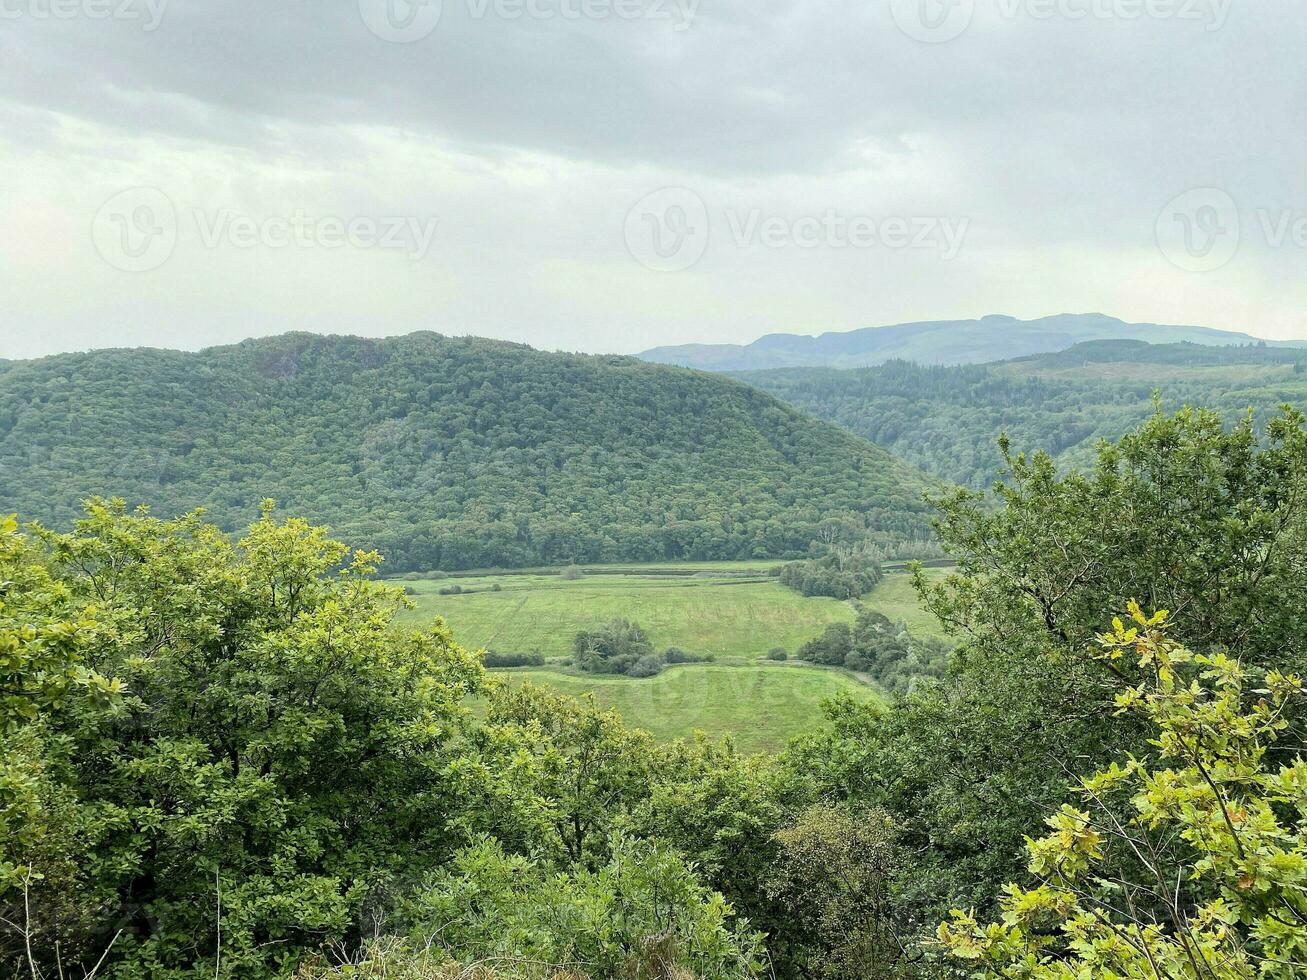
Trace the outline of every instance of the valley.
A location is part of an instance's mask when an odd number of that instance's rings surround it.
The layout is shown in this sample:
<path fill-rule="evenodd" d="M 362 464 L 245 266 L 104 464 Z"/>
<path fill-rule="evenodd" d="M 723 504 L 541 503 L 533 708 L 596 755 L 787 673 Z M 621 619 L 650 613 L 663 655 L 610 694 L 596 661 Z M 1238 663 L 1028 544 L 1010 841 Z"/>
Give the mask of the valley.
<path fill-rule="evenodd" d="M 831 623 L 854 624 L 857 606 L 875 610 L 924 637 L 941 636 L 939 623 L 921 607 L 905 570 L 890 570 L 872 592 L 857 603 L 798 594 L 778 583 L 776 561 L 602 566 L 490 574 L 464 574 L 422 578 L 412 574 L 393 580 L 407 589 L 416 607 L 399 615 L 400 623 L 415 626 L 440 615 L 466 647 L 503 653 L 539 652 L 546 660 L 545 668 L 511 668 L 493 671 L 511 682 L 526 679 L 570 694 L 593 693 L 600 703 L 616 709 L 627 723 L 663 739 L 693 736 L 694 731 L 731 736 L 743 751 L 775 751 L 791 737 L 821 725 L 820 701 L 841 692 L 863 699 L 884 700 L 884 694 L 870 678 L 796 661 L 793 654 Z M 621 617 L 643 626 L 655 648 L 678 647 L 712 662 L 670 666 L 657 676 L 641 679 L 587 675 L 570 667 L 575 635 Z M 766 659 L 779 646 L 791 657 L 780 663 Z M 927 569 L 927 576 L 938 580 L 944 569 Z"/>

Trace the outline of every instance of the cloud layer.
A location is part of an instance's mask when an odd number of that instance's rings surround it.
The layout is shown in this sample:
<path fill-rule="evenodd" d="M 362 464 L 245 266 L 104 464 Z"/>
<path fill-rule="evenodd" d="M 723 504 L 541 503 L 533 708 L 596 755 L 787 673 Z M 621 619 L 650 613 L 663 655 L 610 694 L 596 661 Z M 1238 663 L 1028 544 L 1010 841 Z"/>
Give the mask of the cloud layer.
<path fill-rule="evenodd" d="M 293 329 L 388 335 L 418 328 L 506 337 L 545 347 L 623 352 L 683 341 L 747 341 L 772 330 L 811 332 L 914 319 L 1099 310 L 1134 320 L 1202 323 L 1276 337 L 1307 336 L 1304 19 L 1295 0 L 879 0 L 869 2 L 692 0 L 352 0 L 328 4 L 294 0 L 0 0 L 0 358 L 121 344 L 193 347 Z"/>

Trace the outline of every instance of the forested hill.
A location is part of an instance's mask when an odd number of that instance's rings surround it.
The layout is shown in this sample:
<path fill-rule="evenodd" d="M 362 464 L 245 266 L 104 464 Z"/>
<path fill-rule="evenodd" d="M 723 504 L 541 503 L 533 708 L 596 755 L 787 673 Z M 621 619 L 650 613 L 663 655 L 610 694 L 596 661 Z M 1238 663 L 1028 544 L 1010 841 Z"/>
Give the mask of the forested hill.
<path fill-rule="evenodd" d="M 792 367 L 860 368 L 902 358 L 916 363 L 953 365 L 989 362 L 1067 349 L 1076 344 L 1098 340 L 1137 340 L 1156 344 L 1187 343 L 1224 346 L 1259 342 L 1248 334 L 1195 326 L 1130 323 L 1099 313 L 1054 315 L 1026 322 L 1003 314 L 968 320 L 926 321 L 827 333 L 821 335 L 771 334 L 745 346 L 696 344 L 656 348 L 639 355 L 646 360 L 719 371 L 740 371 Z M 1275 346 L 1303 346 L 1302 342 L 1275 342 Z"/>
<path fill-rule="evenodd" d="M 979 488 L 989 485 L 1002 469 L 996 441 L 1005 430 L 1018 450 L 1045 449 L 1069 467 L 1088 463 L 1099 438 L 1117 439 L 1153 413 L 1153 391 L 1159 392 L 1167 410 L 1187 405 L 1220 409 L 1228 419 L 1251 407 L 1264 419 L 1286 402 L 1307 410 L 1307 350 L 1259 345 L 1218 347 L 1185 343 L 1153 345 L 1136 341 L 1100 341 L 1077 345 L 1069 350 L 984 365 L 926 366 L 899 360 L 863 370 L 795 369 L 742 373 L 736 375 L 805 411 L 841 425 L 948 481 Z"/>
<path fill-rule="evenodd" d="M 423 333 L 383 341 L 295 334 L 193 353 L 148 349 L 101 351 L 10 363 L 0 373 L 0 509 L 66 526 L 88 494 L 117 495 L 166 515 L 203 506 L 212 520 L 231 529 L 255 519 L 260 498 L 274 497 L 289 511 L 329 525 L 343 538 L 384 551 L 388 569 L 516 566 L 570 562 L 789 557 L 806 551 L 823 519 L 852 516 L 878 541 L 894 546 L 927 538 L 922 475 L 884 451 L 827 423 L 806 417 L 738 381 L 623 358 L 542 353 L 520 345 Z"/>

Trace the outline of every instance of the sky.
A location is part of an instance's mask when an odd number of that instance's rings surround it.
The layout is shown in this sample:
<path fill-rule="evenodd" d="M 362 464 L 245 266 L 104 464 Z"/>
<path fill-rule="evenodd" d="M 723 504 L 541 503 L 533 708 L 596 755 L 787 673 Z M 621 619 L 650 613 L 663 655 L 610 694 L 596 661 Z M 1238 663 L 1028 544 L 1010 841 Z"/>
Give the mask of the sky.
<path fill-rule="evenodd" d="M 815 333 L 915 320 L 1100 311 L 1134 321 L 1203 324 L 1279 339 L 1307 337 L 1307 14 L 1298 0 L 157 0 L 0 0 L 0 359 L 123 345 L 191 349 L 293 330 L 384 336 L 422 329 L 509 339 L 549 349 L 628 353 L 667 343 L 749 341 L 769 332 Z"/>

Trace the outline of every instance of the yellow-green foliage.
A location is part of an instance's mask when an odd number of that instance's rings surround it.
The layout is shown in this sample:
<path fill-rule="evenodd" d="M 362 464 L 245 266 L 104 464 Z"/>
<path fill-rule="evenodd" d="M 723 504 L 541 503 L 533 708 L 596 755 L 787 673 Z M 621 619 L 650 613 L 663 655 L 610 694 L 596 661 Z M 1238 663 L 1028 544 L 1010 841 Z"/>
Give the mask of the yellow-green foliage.
<path fill-rule="evenodd" d="M 1307 966 L 1307 763 L 1289 719 L 1302 708 L 1303 680 L 1274 671 L 1254 676 L 1226 653 L 1196 654 L 1167 638 L 1168 613 L 1147 616 L 1132 602 L 1130 626 L 1115 619 L 1113 631 L 1100 638 L 1106 661 L 1137 666 L 1141 682 L 1126 687 L 1115 699 L 1120 713 L 1139 712 L 1156 727 L 1156 759 L 1127 758 L 1079 782 L 1084 808 L 1067 804 L 1047 819 L 1049 834 L 1028 842 L 1030 872 L 1040 879 L 1033 887 L 1006 885 L 1002 921 L 981 926 L 971 914 L 955 911 L 951 922 L 939 926 L 938 937 L 953 957 L 980 967 L 985 975 L 1018 978 L 1145 977 L 1188 978 L 1301 977 Z"/>

